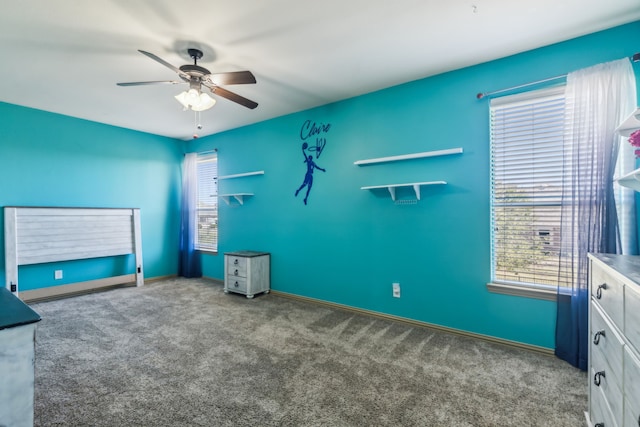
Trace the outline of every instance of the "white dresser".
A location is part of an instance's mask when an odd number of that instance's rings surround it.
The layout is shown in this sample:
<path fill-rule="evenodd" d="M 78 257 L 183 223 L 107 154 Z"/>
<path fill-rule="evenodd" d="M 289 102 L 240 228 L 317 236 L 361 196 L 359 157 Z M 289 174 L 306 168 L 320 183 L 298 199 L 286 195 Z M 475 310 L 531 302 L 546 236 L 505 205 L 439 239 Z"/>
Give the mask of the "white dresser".
<path fill-rule="evenodd" d="M 224 293 L 233 292 L 243 294 L 250 299 L 254 297 L 254 295 L 262 292 L 267 293 L 270 291 L 270 254 L 265 252 L 247 251 L 232 252 L 225 253 L 225 270 Z"/>
<path fill-rule="evenodd" d="M 32 427 L 34 422 L 35 347 L 36 323 L 40 320 L 40 316 L 3 286 L 0 290 L 0 426 L 23 427 Z"/>
<path fill-rule="evenodd" d="M 590 341 L 589 352 L 589 411 L 586 415 L 588 425 L 594 427 L 640 427 L 640 256 L 631 256 L 600 254 L 589 254 L 590 266 L 590 289 L 589 320 Z"/>

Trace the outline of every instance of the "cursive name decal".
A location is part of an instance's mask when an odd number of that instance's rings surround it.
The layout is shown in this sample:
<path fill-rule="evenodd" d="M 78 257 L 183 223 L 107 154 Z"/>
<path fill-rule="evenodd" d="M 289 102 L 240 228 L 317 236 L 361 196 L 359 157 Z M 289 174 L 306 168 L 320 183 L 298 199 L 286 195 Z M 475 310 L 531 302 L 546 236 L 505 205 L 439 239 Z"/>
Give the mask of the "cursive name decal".
<path fill-rule="evenodd" d="M 315 152 L 316 158 L 319 158 L 326 145 L 326 138 L 319 136 L 329 132 L 331 127 L 331 123 L 324 124 L 322 123 L 318 124 L 307 119 L 303 124 L 300 130 L 300 136 L 301 140 L 307 142 L 309 152 Z M 311 145 L 307 140 L 315 136 L 315 145 Z"/>

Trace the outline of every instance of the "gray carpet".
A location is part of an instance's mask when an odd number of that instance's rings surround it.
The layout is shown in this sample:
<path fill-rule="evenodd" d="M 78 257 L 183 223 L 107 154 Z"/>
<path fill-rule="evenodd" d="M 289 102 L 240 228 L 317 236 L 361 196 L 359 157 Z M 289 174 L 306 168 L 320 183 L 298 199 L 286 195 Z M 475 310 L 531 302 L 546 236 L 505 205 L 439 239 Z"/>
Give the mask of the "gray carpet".
<path fill-rule="evenodd" d="M 139 288 L 125 288 L 32 305 L 43 318 L 37 329 L 35 412 L 35 426 L 381 426 L 582 426 L 587 402 L 586 374 L 555 358 L 536 353 L 268 294 L 249 300 L 240 295 L 225 295 L 220 284 L 198 279 L 169 279 Z"/>

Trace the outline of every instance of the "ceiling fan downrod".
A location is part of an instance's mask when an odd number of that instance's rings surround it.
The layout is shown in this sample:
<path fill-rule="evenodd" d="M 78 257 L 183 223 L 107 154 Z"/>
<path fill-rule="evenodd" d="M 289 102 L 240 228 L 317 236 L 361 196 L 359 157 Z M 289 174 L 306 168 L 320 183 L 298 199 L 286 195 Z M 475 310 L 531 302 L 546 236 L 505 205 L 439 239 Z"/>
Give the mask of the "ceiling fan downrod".
<path fill-rule="evenodd" d="M 201 50 L 193 48 L 189 48 L 188 51 L 189 56 L 194 60 L 194 65 L 197 65 L 197 60 L 201 59 L 203 57 L 203 53 Z"/>

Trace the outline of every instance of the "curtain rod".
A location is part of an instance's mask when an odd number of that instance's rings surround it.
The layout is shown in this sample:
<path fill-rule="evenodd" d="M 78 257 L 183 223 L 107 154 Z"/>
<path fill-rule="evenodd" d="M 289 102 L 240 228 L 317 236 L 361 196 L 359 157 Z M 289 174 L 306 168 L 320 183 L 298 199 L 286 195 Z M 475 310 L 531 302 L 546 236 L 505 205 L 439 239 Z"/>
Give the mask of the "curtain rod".
<path fill-rule="evenodd" d="M 557 76 L 528 83 L 503 89 L 496 90 L 491 92 L 481 92 L 476 95 L 477 99 L 482 99 L 486 97 L 505 92 L 521 88 L 535 85 L 564 78 L 566 78 L 567 74 Z M 640 61 L 640 53 L 637 53 L 632 56 L 628 58 L 635 62 Z"/>
<path fill-rule="evenodd" d="M 198 155 L 204 155 L 217 153 L 217 148 L 207 151 L 197 152 Z"/>

